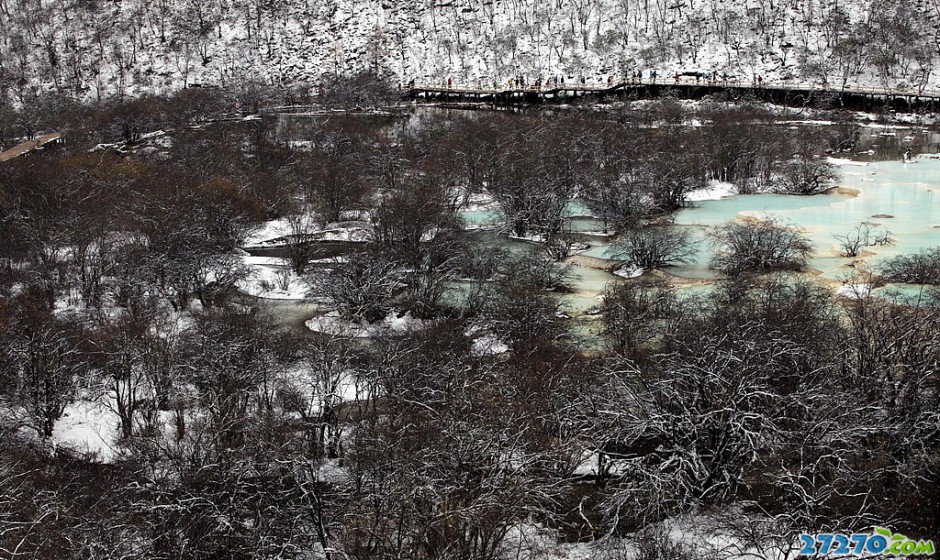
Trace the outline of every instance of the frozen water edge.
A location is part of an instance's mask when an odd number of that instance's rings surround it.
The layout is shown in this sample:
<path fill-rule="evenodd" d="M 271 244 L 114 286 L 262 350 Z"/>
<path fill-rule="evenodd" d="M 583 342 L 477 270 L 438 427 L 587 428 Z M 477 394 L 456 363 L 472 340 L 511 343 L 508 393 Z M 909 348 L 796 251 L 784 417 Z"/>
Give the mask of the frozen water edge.
<path fill-rule="evenodd" d="M 827 162 L 833 165 L 842 166 L 857 166 L 864 167 L 869 165 L 869 162 L 864 162 L 843 158 L 828 157 Z"/>

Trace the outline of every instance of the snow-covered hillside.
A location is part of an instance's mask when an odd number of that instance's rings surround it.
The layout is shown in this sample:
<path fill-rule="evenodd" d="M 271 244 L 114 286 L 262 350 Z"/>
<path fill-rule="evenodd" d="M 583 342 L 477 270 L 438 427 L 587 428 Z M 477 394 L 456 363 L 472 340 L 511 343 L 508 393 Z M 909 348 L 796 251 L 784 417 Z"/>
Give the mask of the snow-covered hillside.
<path fill-rule="evenodd" d="M 310 91 L 328 74 L 345 76 L 368 69 L 387 74 L 398 82 L 506 83 L 507 79 L 524 75 L 527 83 L 553 76 L 595 79 L 657 69 L 662 77 L 678 71 L 716 71 L 746 79 L 760 73 L 767 81 L 792 77 L 839 85 L 859 83 L 888 86 L 937 87 L 933 71 L 940 60 L 940 4 L 931 0 L 262 0 L 0 0 L 0 89 L 14 102 L 48 90 L 59 90 L 89 101 L 120 95 L 160 94 L 196 84 L 240 88 L 267 85 L 298 93 Z"/>

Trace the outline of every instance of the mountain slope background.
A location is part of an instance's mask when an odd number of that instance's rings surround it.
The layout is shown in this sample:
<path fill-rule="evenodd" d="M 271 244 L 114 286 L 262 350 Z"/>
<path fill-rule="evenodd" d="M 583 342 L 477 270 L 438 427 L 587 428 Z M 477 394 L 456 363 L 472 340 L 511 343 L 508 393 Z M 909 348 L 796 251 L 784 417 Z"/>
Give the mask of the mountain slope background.
<path fill-rule="evenodd" d="M 766 80 L 794 79 L 826 83 L 835 87 L 862 85 L 918 89 L 938 87 L 934 74 L 940 59 L 940 3 L 932 0 L 407 0 L 0 0 L 0 88 L 5 102 L 19 103 L 52 91 L 86 101 L 172 92 L 188 86 L 209 85 L 237 89 L 264 87 L 304 95 L 326 79 L 371 71 L 397 82 L 503 84 L 511 77 L 524 76 L 528 83 L 554 76 L 597 81 L 656 69 L 661 77 L 684 71 L 719 72 L 747 80 L 760 73 Z"/>

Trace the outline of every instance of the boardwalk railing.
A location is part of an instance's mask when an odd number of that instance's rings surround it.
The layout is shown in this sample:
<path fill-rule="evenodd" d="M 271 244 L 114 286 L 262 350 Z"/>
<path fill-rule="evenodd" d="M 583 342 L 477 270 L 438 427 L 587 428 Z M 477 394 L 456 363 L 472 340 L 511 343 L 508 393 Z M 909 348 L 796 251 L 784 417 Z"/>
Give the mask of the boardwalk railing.
<path fill-rule="evenodd" d="M 883 88 L 848 85 L 844 88 L 837 88 L 816 82 L 786 81 L 769 81 L 765 80 L 760 83 L 750 83 L 736 79 L 696 80 L 683 75 L 680 79 L 668 78 L 626 80 L 604 83 L 595 82 L 556 84 L 528 84 L 523 87 L 506 84 L 455 84 L 451 86 L 444 84 L 410 84 L 405 88 L 413 98 L 422 93 L 462 96 L 517 96 L 527 94 L 544 95 L 562 93 L 591 93 L 616 92 L 620 90 L 646 86 L 654 86 L 663 88 L 672 86 L 686 88 L 698 87 L 743 89 L 759 91 L 766 90 L 779 91 L 810 92 L 822 94 L 857 94 L 862 95 L 940 100 L 940 88 Z"/>

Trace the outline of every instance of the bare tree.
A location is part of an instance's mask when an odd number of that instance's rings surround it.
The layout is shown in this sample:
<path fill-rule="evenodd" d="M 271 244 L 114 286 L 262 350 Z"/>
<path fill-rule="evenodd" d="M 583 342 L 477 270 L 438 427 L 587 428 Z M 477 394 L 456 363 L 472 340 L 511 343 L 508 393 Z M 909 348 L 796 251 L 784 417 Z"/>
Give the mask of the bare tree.
<path fill-rule="evenodd" d="M 879 245 L 885 245 L 891 242 L 890 238 L 891 232 L 884 228 L 863 221 L 847 234 L 833 236 L 839 243 L 842 255 L 846 257 L 855 257 L 859 255 L 864 247 Z"/>
<path fill-rule="evenodd" d="M 930 248 L 911 255 L 901 255 L 888 259 L 881 264 L 881 272 L 883 276 L 891 281 L 904 283 L 919 284 L 940 284 L 940 248 Z"/>
<path fill-rule="evenodd" d="M 340 336 L 327 336 L 311 341 L 301 351 L 298 366 L 278 381 L 278 400 L 285 409 L 298 414 L 303 422 L 303 427 L 309 438 L 310 459 L 319 460 L 340 458 L 343 442 L 341 438 L 342 408 L 347 397 L 352 392 L 354 401 L 360 388 L 356 368 L 356 355 L 353 347 L 348 340 Z M 367 391 L 362 387 L 362 399 L 368 397 Z"/>
<path fill-rule="evenodd" d="M 830 181 L 838 176 L 834 166 L 823 159 L 816 157 L 809 156 L 807 157 L 799 157 L 780 164 L 777 170 L 778 186 L 785 192 L 791 194 L 808 195 L 817 194 L 831 188 Z"/>
<path fill-rule="evenodd" d="M 323 294 L 347 318 L 372 322 L 384 319 L 392 308 L 392 299 L 401 287 L 401 279 L 398 265 L 375 253 L 365 252 L 348 256 L 345 262 L 338 265 L 331 271 L 322 277 L 315 280 L 316 291 Z"/>
<path fill-rule="evenodd" d="M 310 215 L 305 212 L 300 214 L 293 214 L 287 217 L 289 232 L 288 242 L 285 249 L 291 270 L 295 275 L 301 275 L 305 272 L 309 262 L 316 253 L 314 238 L 312 234 L 315 229 Z"/>
<path fill-rule="evenodd" d="M 148 400 L 153 407 L 153 393 L 149 391 L 142 361 L 147 358 L 143 350 L 145 345 L 144 339 L 148 336 L 148 329 L 152 326 L 148 317 L 129 313 L 110 321 L 104 321 L 98 325 L 96 335 L 96 358 L 109 384 L 114 409 L 120 420 L 121 437 L 130 439 L 135 433 L 135 422 L 139 417 L 139 409 L 147 407 Z"/>
<path fill-rule="evenodd" d="M 357 430 L 355 448 L 350 457 L 350 468 L 357 481 L 354 499 L 360 505 L 345 518 L 345 551 L 370 551 L 374 554 L 443 558 L 499 558 L 509 532 L 529 516 L 546 512 L 555 492 L 545 476 L 548 455 L 536 434 L 544 433 L 537 427 L 549 412 L 545 407 L 536 414 L 524 407 L 524 395 L 538 395 L 520 382 L 536 383 L 540 379 L 555 379 L 564 366 L 558 364 L 538 373 L 510 378 L 509 374 L 520 370 L 496 371 L 491 363 L 472 358 L 462 322 L 443 322 L 439 328 L 386 341 L 377 350 L 370 375 L 375 375 L 387 402 L 386 411 Z M 518 386 L 518 401 L 502 387 Z M 492 410 L 503 410 L 501 415 L 490 415 Z"/>
<path fill-rule="evenodd" d="M 605 333 L 609 338 L 616 352 L 626 355 L 639 355 L 657 349 L 664 341 L 663 336 L 675 328 L 673 322 L 682 318 L 681 305 L 674 289 L 664 281 L 654 281 L 642 280 L 638 282 L 611 283 L 605 288 L 602 308 L 605 328 Z"/>
<path fill-rule="evenodd" d="M 528 348 L 560 343 L 568 339 L 569 334 L 564 323 L 564 305 L 554 294 L 546 293 L 546 289 L 559 290 L 564 288 L 564 282 L 571 271 L 538 253 L 515 261 L 510 261 L 504 271 L 502 280 L 492 291 L 483 309 L 483 315 L 492 323 L 493 331 L 511 341 L 516 349 L 523 352 Z"/>
<path fill-rule="evenodd" d="M 61 321 L 40 310 L 27 307 L 22 310 L 18 327 L 14 332 L 10 344 L 6 350 L 8 362 L 14 370 L 17 382 L 16 390 L 19 400 L 28 412 L 30 424 L 42 438 L 51 438 L 55 424 L 62 415 L 67 405 L 72 402 L 76 385 L 80 377 L 88 369 L 85 353 L 79 343 L 81 336 L 80 326 Z"/>
<path fill-rule="evenodd" d="M 751 348 L 725 349 L 721 339 L 705 339 L 696 347 L 696 355 L 667 355 L 658 357 L 652 371 L 639 371 L 630 366 L 612 379 L 611 400 L 630 404 L 609 409 L 624 459 L 621 469 L 631 475 L 613 494 L 608 505 L 613 527 L 617 525 L 622 517 L 636 516 L 651 521 L 702 505 L 728 502 L 747 484 L 745 474 L 785 419 L 775 415 L 777 395 L 772 387 L 769 367 L 776 358 L 798 350 L 784 341 Z"/>
<path fill-rule="evenodd" d="M 456 261 L 465 244 L 461 235 L 460 221 L 456 213 L 456 205 L 451 199 L 445 187 L 433 177 L 418 181 L 408 180 L 386 194 L 373 216 L 373 226 L 374 236 L 381 252 L 400 265 L 404 273 L 401 278 L 407 286 L 405 306 L 421 317 L 429 317 L 435 314 L 439 307 L 449 282 L 455 278 Z"/>
<path fill-rule="evenodd" d="M 761 219 L 742 222 L 730 222 L 716 227 L 709 233 L 716 246 L 716 253 L 712 263 L 715 268 L 733 274 L 750 271 L 762 271 L 784 268 L 799 268 L 805 266 L 807 258 L 814 252 L 811 242 L 794 229 L 774 219 Z"/>
<path fill-rule="evenodd" d="M 506 146 L 507 154 L 504 159 L 492 162 L 500 164 L 495 174 L 488 177 L 487 189 L 499 204 L 512 234 L 519 236 L 533 235 L 545 240 L 562 232 L 566 220 L 564 211 L 575 190 L 571 177 L 572 165 L 567 155 L 542 150 L 540 140 L 550 144 L 551 131 L 531 123 L 528 129 L 514 132 Z"/>
<path fill-rule="evenodd" d="M 195 316 L 195 328 L 184 340 L 182 351 L 186 365 L 184 373 L 196 391 L 194 397 L 207 414 L 205 428 L 211 437 L 211 453 L 225 453 L 227 448 L 237 449 L 246 439 L 246 426 L 252 410 L 264 411 L 273 406 L 276 376 L 280 367 L 274 353 L 278 347 L 266 319 L 257 309 L 226 307 L 207 310 Z"/>
<path fill-rule="evenodd" d="M 688 230 L 672 226 L 654 226 L 650 227 L 635 227 L 621 233 L 610 249 L 613 257 L 629 259 L 636 266 L 646 269 L 660 268 L 669 265 L 689 262 L 693 260 L 698 250 L 697 244 L 692 237 Z"/>
<path fill-rule="evenodd" d="M 362 131 L 351 127 L 350 131 L 336 131 L 324 125 L 323 129 L 316 131 L 312 139 L 314 152 L 301 158 L 302 186 L 308 202 L 326 222 L 338 222 L 343 211 L 358 209 L 369 191 L 363 157 L 367 157 L 369 147 L 367 143 L 369 139 Z"/>

